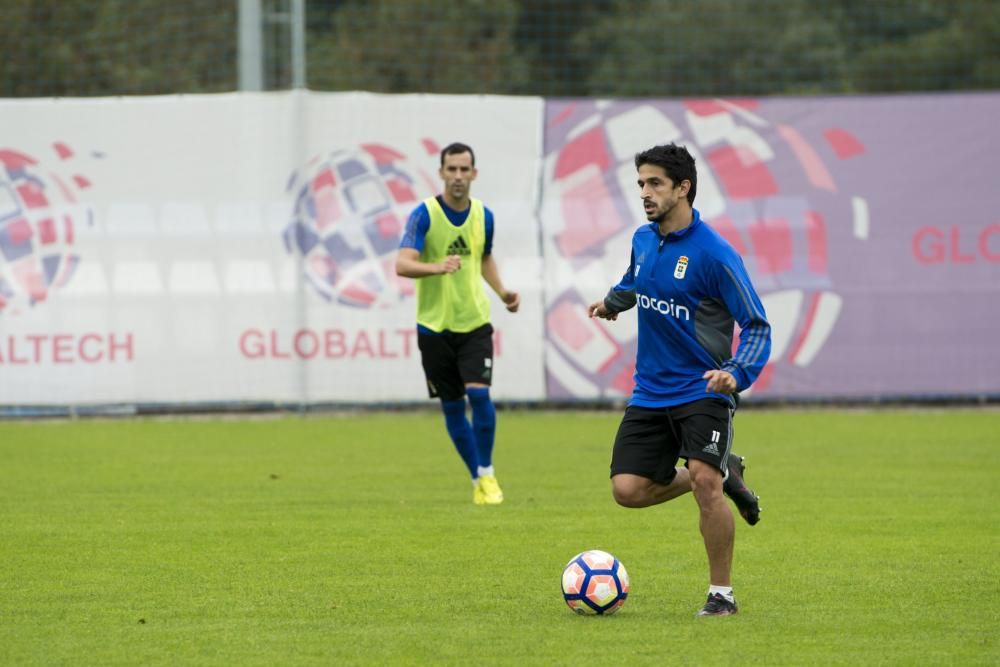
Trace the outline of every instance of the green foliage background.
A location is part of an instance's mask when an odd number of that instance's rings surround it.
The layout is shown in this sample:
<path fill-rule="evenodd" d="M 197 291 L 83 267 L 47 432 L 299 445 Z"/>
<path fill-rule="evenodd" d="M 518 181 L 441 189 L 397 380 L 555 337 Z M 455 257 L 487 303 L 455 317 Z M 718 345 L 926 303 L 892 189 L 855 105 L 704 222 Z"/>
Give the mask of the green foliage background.
<path fill-rule="evenodd" d="M 700 0 L 694 3 L 677 0 L 473 0 L 447 3 L 428 0 L 307 0 L 307 85 L 314 90 L 365 90 L 390 93 L 526 94 L 548 96 L 626 96 L 645 97 L 834 94 L 1000 89 L 1000 4 L 992 0 L 824 0 Z M 235 90 L 237 83 L 237 0 L 0 0 L 0 97 L 191 93 Z M 263 0 L 266 88 L 285 89 L 291 82 L 288 28 L 289 0 Z"/>

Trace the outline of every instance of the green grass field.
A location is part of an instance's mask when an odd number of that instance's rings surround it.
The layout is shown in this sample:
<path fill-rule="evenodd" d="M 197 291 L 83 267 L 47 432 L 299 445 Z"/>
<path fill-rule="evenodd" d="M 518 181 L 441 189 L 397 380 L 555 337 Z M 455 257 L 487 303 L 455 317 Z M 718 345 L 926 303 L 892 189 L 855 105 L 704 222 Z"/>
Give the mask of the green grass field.
<path fill-rule="evenodd" d="M 763 520 L 753 529 L 738 519 L 734 582 L 742 612 L 732 618 L 695 619 L 707 588 L 706 565 L 692 496 L 642 511 L 619 508 L 611 500 L 607 475 L 610 447 L 620 412 L 500 412 L 496 465 L 507 499 L 501 507 L 473 506 L 469 482 L 435 412 L 264 419 L 0 422 L 0 665 L 472 665 L 738 665 L 1000 665 L 1000 412 L 994 410 L 776 411 L 748 408 L 737 417 L 736 451 L 747 456 L 747 481 L 762 495 Z M 612 617 L 578 617 L 565 607 L 560 595 L 560 574 L 568 558 L 587 547 L 609 550 L 628 567 L 633 590 L 622 612 Z"/>

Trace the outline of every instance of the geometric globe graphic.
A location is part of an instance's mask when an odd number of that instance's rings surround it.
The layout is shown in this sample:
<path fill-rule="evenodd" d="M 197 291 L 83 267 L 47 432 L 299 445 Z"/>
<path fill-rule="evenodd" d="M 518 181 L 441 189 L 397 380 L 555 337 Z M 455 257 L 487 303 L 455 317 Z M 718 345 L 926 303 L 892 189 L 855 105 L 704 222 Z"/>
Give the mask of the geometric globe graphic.
<path fill-rule="evenodd" d="M 0 315 L 12 315 L 46 300 L 52 292 L 65 286 L 73 276 L 80 259 L 74 248 L 79 225 L 92 224 L 93 214 L 91 207 L 78 203 L 78 192 L 90 187 L 90 181 L 82 174 L 58 175 L 32 156 L 14 149 L 0 147 Z M 74 152 L 63 143 L 54 143 L 53 148 L 59 161 L 73 159 Z"/>
<path fill-rule="evenodd" d="M 766 120 L 755 100 L 617 101 L 573 100 L 547 103 L 542 219 L 546 273 L 550 290 L 546 308 L 547 353 L 546 380 L 550 398 L 624 398 L 632 393 L 636 339 L 634 316 L 611 322 L 587 318 L 586 305 L 602 297 L 627 268 L 632 234 L 645 221 L 636 180 L 634 154 L 653 145 L 674 142 L 686 146 L 696 160 L 698 178 L 695 208 L 740 253 L 772 324 L 772 357 L 752 389 L 765 393 L 777 369 L 808 366 L 833 330 L 844 302 L 829 273 L 829 236 L 835 232 L 863 242 L 867 237 L 867 207 L 865 199 L 840 192 L 835 179 L 840 162 L 864 153 L 864 146 L 845 128 L 825 128 L 818 146 L 794 128 Z"/>
<path fill-rule="evenodd" d="M 401 279 L 395 274 L 395 258 L 408 216 L 421 200 L 435 193 L 440 186 L 437 174 L 429 170 L 439 149 L 433 141 L 424 139 L 418 153 L 420 168 L 400 150 L 379 143 L 368 143 L 349 150 L 336 150 L 312 161 L 293 175 L 287 186 L 295 201 L 291 219 L 283 233 L 286 250 L 301 257 L 305 278 L 323 299 L 358 308 L 387 307 L 414 293 L 412 281 Z"/>

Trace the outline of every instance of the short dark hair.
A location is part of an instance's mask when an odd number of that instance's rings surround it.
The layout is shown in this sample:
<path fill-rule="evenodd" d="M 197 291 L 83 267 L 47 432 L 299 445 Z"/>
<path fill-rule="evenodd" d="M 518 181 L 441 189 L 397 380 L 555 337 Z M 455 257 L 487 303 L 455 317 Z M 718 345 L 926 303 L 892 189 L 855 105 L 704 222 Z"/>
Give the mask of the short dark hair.
<path fill-rule="evenodd" d="M 694 203 L 697 185 L 697 175 L 694 158 L 684 146 L 679 146 L 673 143 L 663 145 L 658 145 L 635 155 L 635 166 L 637 170 L 643 163 L 662 167 L 675 186 L 679 185 L 684 180 L 688 180 L 691 184 L 686 197 L 690 205 Z"/>
<path fill-rule="evenodd" d="M 475 155 L 473 150 L 469 145 L 459 142 L 453 142 L 445 147 L 440 154 L 440 163 L 443 167 L 446 155 L 451 155 L 460 154 L 468 152 L 472 159 L 472 166 L 475 166 Z"/>

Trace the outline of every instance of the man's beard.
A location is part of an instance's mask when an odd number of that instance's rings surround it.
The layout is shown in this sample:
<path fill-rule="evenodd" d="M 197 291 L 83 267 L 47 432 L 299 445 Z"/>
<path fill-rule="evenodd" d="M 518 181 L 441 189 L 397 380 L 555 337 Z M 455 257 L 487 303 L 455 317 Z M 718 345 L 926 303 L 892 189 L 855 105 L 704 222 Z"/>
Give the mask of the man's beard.
<path fill-rule="evenodd" d="M 653 217 L 648 217 L 648 221 L 659 224 L 665 221 L 676 206 L 677 202 L 668 202 L 665 206 L 660 214 Z"/>

